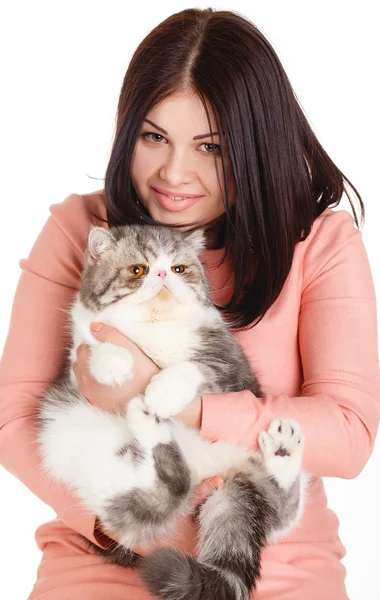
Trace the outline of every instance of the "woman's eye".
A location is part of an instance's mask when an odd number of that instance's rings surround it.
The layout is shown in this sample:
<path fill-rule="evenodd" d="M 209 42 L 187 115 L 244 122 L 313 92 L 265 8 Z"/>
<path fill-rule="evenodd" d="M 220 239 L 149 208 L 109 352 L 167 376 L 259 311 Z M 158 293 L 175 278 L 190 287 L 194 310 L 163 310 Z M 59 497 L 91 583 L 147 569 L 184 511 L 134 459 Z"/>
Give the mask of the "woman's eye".
<path fill-rule="evenodd" d="M 160 134 L 152 132 L 147 132 L 140 135 L 144 138 L 154 143 L 158 143 L 163 141 L 164 139 L 167 144 L 166 138 Z M 199 146 L 205 146 L 207 150 L 203 153 L 214 154 L 221 154 L 221 146 L 217 144 L 209 143 L 204 143 Z"/>
<path fill-rule="evenodd" d="M 175 265 L 177 266 L 172 266 L 171 269 L 174 273 L 183 273 L 185 270 L 185 266 L 183 265 Z"/>
<path fill-rule="evenodd" d="M 149 270 L 150 269 L 146 266 L 141 264 L 137 264 L 130 267 L 129 270 L 135 277 L 140 277 L 147 274 Z"/>
<path fill-rule="evenodd" d="M 220 154 L 221 150 L 221 146 L 217 144 L 209 143 L 205 143 L 200 145 L 210 148 L 207 151 L 206 149 L 206 153 L 213 154 L 215 153 Z M 210 149 L 211 146 L 211 151 Z"/>
<path fill-rule="evenodd" d="M 141 137 L 145 138 L 150 140 L 148 141 L 159 142 L 164 139 L 165 139 L 162 135 L 152 132 L 145 132 L 147 133 L 143 133 Z M 157 138 L 161 138 L 159 139 L 152 139 L 148 137 L 150 136 L 154 136 Z"/>

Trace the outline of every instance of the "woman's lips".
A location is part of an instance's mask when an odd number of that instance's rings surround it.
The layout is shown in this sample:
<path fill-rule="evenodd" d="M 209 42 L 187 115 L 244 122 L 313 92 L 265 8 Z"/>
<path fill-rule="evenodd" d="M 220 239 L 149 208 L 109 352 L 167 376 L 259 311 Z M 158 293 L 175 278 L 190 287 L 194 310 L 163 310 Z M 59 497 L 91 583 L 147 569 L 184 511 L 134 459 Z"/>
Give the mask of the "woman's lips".
<path fill-rule="evenodd" d="M 154 194 L 161 206 L 162 206 L 167 210 L 175 212 L 178 212 L 186 209 L 193 205 L 200 200 L 204 196 L 200 196 L 193 198 L 187 198 L 183 200 L 173 200 L 166 195 L 159 192 L 153 188 L 152 189 Z"/>

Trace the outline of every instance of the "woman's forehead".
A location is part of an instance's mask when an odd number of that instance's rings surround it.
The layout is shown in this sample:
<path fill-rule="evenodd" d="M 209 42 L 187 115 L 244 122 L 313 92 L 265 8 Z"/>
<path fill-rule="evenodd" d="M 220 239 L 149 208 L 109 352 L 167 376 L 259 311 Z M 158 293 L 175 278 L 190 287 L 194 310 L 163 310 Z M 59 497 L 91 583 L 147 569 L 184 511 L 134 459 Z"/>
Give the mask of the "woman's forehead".
<path fill-rule="evenodd" d="M 147 121 L 153 123 L 166 132 L 166 135 L 172 135 L 180 133 L 187 137 L 210 136 L 210 128 L 208 122 L 206 111 L 200 98 L 193 92 L 189 92 L 183 93 L 176 93 L 169 96 L 159 102 L 146 116 Z M 211 107 L 208 103 L 208 108 L 211 125 L 211 131 L 218 134 L 215 117 Z"/>

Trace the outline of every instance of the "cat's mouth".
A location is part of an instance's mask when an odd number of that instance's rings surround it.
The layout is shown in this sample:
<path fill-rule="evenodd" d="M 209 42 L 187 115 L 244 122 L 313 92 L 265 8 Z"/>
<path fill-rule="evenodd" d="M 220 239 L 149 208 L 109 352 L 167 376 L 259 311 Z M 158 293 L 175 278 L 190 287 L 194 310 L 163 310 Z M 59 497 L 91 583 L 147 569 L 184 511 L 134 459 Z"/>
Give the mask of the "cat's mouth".
<path fill-rule="evenodd" d="M 157 295 L 156 298 L 162 300 L 168 300 L 172 298 L 173 296 L 173 295 L 169 288 L 168 288 L 164 285 L 163 285 L 160 291 Z"/>

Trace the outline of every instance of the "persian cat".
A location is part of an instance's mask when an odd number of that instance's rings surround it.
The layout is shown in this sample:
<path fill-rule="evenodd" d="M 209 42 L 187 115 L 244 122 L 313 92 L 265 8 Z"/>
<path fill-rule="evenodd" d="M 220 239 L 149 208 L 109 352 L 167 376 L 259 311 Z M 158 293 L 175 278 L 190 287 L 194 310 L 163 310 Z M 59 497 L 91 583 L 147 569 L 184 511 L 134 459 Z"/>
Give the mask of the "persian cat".
<path fill-rule="evenodd" d="M 152 594 L 165 600 L 228 599 L 247 600 L 260 575 L 260 554 L 265 544 L 287 533 L 298 521 L 302 513 L 308 477 L 301 467 L 304 440 L 298 424 L 290 420 L 276 419 L 259 436 L 259 452 L 227 442 L 210 442 L 172 418 L 197 396 L 206 393 L 224 393 L 250 390 L 258 397 L 262 396 L 259 383 L 242 349 L 211 300 L 208 283 L 199 256 L 204 248 L 203 231 L 182 232 L 161 226 L 134 225 L 105 228 L 90 225 L 81 285 L 68 312 L 72 342 L 60 374 L 42 398 L 36 416 L 38 449 L 47 475 L 70 486 L 107 530 L 113 531 L 118 542 L 108 551 L 92 545 L 108 561 L 128 567 L 140 567 L 143 580 Z M 98 341 L 90 333 L 90 322 L 97 320 L 116 328 L 141 348 L 162 369 L 150 381 L 143 396 L 135 397 L 127 403 L 124 411 L 112 414 L 91 405 L 79 392 L 72 365 L 76 358 L 76 349 L 83 341 L 91 346 L 90 372 L 100 383 L 120 386 L 132 377 L 132 356 L 127 349 Z M 170 534 L 177 517 L 188 514 L 195 487 L 205 479 L 215 475 L 223 476 L 226 484 L 214 491 L 193 513 L 200 528 L 197 559 L 170 548 L 161 548 L 142 560 L 131 548 Z"/>

